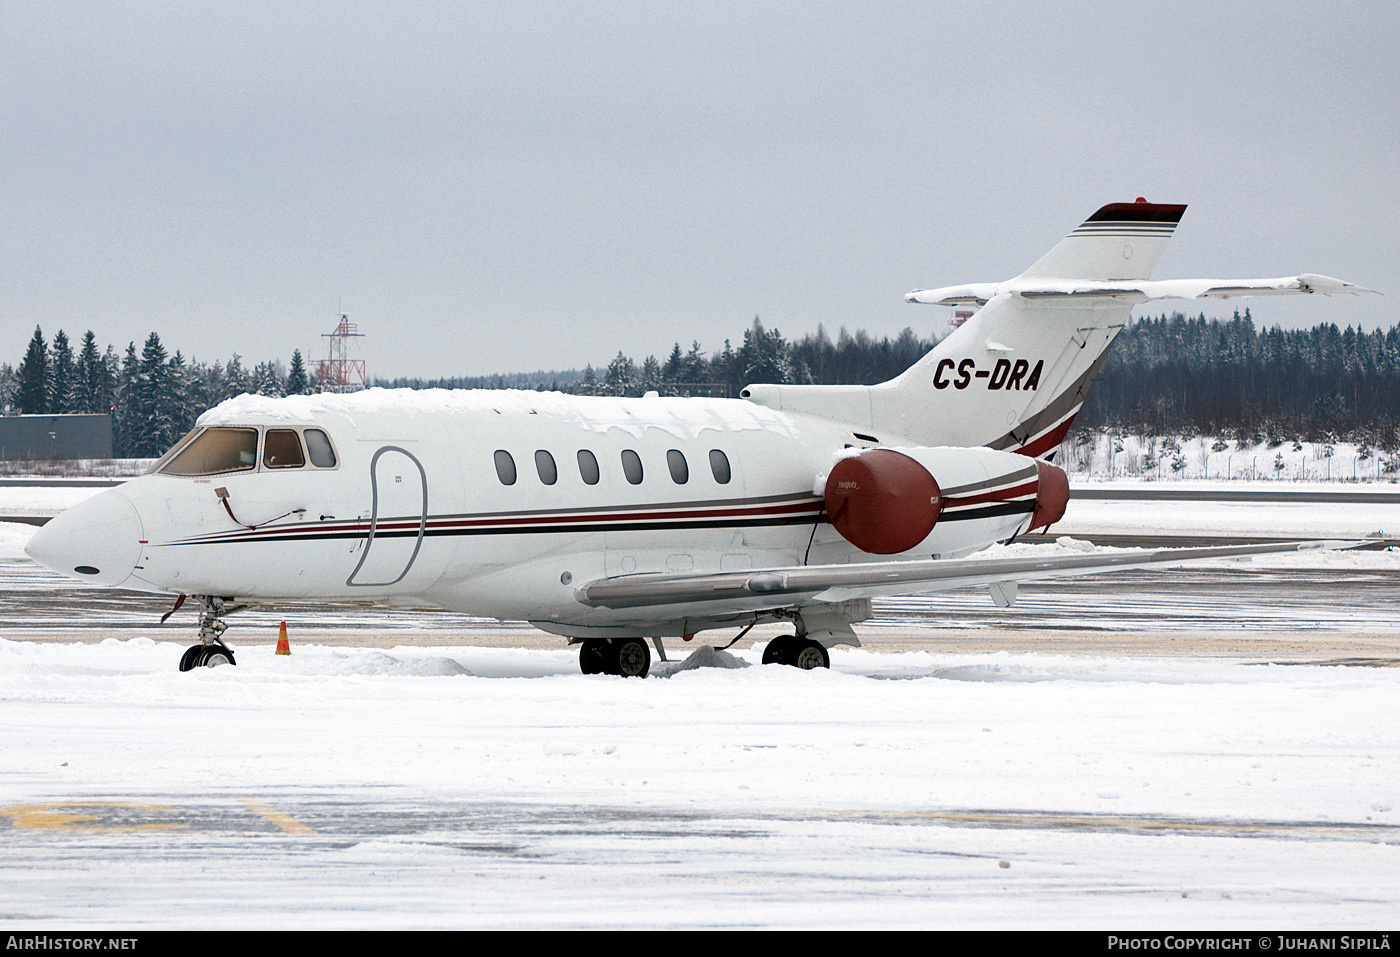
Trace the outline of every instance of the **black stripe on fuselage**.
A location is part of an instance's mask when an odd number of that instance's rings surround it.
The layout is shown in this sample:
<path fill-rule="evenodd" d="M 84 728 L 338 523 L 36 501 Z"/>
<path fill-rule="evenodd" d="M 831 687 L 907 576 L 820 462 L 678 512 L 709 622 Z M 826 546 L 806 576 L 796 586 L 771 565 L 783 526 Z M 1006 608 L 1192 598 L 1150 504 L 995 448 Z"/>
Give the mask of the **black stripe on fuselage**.
<path fill-rule="evenodd" d="M 422 532 L 425 538 L 442 537 L 554 534 L 582 532 L 615 532 L 677 529 L 740 528 L 809 524 L 821 516 L 810 513 L 801 515 L 757 517 L 749 519 L 724 520 L 720 519 L 702 520 L 647 521 L 612 523 L 576 523 L 529 526 L 515 525 L 501 526 L 432 528 L 431 524 Z M 263 538 L 241 538 L 212 542 L 186 542 L 170 544 L 218 544 L 260 542 L 289 542 L 293 541 L 363 539 L 368 536 L 368 531 L 345 530 L 336 532 L 320 533 L 313 531 Z M 410 519 L 411 527 L 399 529 L 376 529 L 375 540 L 391 538 L 416 538 L 419 534 L 418 524 Z"/>
<path fill-rule="evenodd" d="M 545 521 L 535 525 L 466 525 L 433 527 L 441 519 L 430 519 L 421 533 L 424 537 L 460 537 L 642 531 L 774 527 L 809 524 L 815 521 L 826 522 L 825 512 L 818 509 L 801 513 L 739 517 L 719 515 L 703 518 L 561 523 Z M 264 529 L 262 535 L 243 535 L 231 538 L 201 539 L 167 543 L 173 545 L 272 543 L 313 541 L 360 540 L 369 537 L 368 527 L 348 528 L 342 527 L 334 531 L 311 528 L 297 531 L 278 532 Z M 939 521 L 965 521 L 1032 512 L 1036 503 L 1034 498 L 945 511 Z M 420 534 L 420 520 L 409 517 L 382 520 L 374 535 L 374 539 L 417 538 Z"/>
<path fill-rule="evenodd" d="M 944 512 L 939 518 L 939 522 L 981 519 L 1021 513 L 1033 513 L 1036 503 L 1032 498 L 1023 500 L 994 504 L 961 510 Z"/>

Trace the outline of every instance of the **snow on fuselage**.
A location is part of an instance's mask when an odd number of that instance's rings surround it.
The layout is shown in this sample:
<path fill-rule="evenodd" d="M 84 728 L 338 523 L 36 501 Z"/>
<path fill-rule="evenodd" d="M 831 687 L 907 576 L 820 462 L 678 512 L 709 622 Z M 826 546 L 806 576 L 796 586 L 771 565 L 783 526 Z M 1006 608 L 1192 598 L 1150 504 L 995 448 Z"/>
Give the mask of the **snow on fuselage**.
<path fill-rule="evenodd" d="M 824 523 L 820 481 L 838 456 L 874 441 L 828 419 L 783 413 L 741 400 L 582 397 L 536 392 L 371 390 L 347 396 L 238 397 L 201 415 L 195 432 L 151 473 L 98 497 L 121 496 L 139 516 L 141 549 L 122 578 L 118 561 L 93 579 L 140 590 L 258 599 L 309 598 L 372 599 L 424 604 L 498 617 L 585 627 L 655 617 L 657 610 L 631 613 L 588 607 L 575 599 L 576 584 L 608 577 L 647 573 L 724 571 L 870 560 Z M 256 439 L 237 469 L 172 475 L 189 444 L 213 429 Z M 990 538 L 982 522 L 946 523 L 908 554 L 912 557 L 965 553 L 1015 531 L 1002 523 Z M 273 446 L 290 435 L 301 461 L 278 460 Z M 80 508 L 55 520 L 51 535 L 86 519 Z M 317 465 L 312 431 L 328 437 L 332 452 Z M 882 444 L 899 445 L 898 437 L 879 436 Z"/>

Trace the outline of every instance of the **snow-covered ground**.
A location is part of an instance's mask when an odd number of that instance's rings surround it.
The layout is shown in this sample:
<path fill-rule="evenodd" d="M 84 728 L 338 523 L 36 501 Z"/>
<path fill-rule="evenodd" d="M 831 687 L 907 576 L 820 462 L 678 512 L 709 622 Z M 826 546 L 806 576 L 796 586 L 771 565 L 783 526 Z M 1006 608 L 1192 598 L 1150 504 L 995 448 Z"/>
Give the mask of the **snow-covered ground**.
<path fill-rule="evenodd" d="M 1065 517 L 1050 530 L 1057 535 L 1128 534 L 1239 537 L 1277 537 L 1308 539 L 1400 538 L 1400 502 L 1367 502 L 1361 498 L 1369 491 L 1388 492 L 1400 490 L 1388 484 L 1340 485 L 1323 483 L 1226 482 L 1202 480 L 1158 483 L 1127 479 L 1073 484 Z M 1208 499 L 1214 493 L 1281 492 L 1301 496 L 1293 501 L 1217 501 Z M 1151 495 L 1169 490 L 1177 493 L 1194 491 L 1203 494 L 1200 500 L 1150 499 Z M 1142 500 L 1099 499 L 1094 495 L 1106 490 L 1141 493 Z M 1309 492 L 1358 496 L 1356 501 L 1309 501 L 1306 497 Z"/>
<path fill-rule="evenodd" d="M 757 666 L 758 648 L 734 657 L 748 667 L 695 669 L 642 681 L 578 675 L 573 652 L 451 648 L 342 649 L 300 645 L 286 658 L 266 646 L 241 650 L 238 667 L 178 674 L 179 644 L 142 638 L 91 645 L 0 642 L 0 738 L 5 816 L 14 824 L 0 841 L 0 892 L 9 928 L 720 927 L 817 928 L 1390 928 L 1400 910 L 1400 744 L 1396 730 L 1394 669 L 1265 665 L 1234 661 L 834 651 L 830 673 Z"/>
<path fill-rule="evenodd" d="M 1123 432 L 1098 431 L 1072 433 L 1056 460 L 1069 472 L 1072 483 L 1127 478 L 1161 481 L 1193 480 L 1350 483 L 1367 482 L 1392 485 L 1400 481 L 1400 456 L 1372 447 L 1350 442 L 1329 443 L 1297 441 L 1248 443 L 1212 436 L 1153 436 Z"/>
<path fill-rule="evenodd" d="M 1400 729 L 1395 668 L 1197 657 L 834 651 L 829 673 L 758 665 L 761 647 L 658 666 L 647 681 L 579 675 L 575 651 L 471 646 L 352 648 L 299 640 L 288 657 L 267 645 L 240 647 L 238 667 L 177 672 L 184 643 L 148 635 L 86 643 L 0 641 L 0 819 L 0 906 L 9 928 L 932 928 L 1389 929 L 1400 912 Z M 1327 538 L 1394 519 L 1374 512 L 1330 518 L 1315 526 L 1274 506 L 1237 522 L 1254 531 L 1318 527 Z M 1398 552 L 1290 556 L 1300 574 L 1320 560 L 1372 571 L 1400 570 Z M 0 557 L 19 557 L 30 526 L 0 527 Z M 1197 533 L 1228 521 L 1214 502 L 1191 512 Z M 1144 524 L 1165 506 L 1152 502 L 1120 520 Z M 56 588 L 53 615 L 71 614 Z"/>

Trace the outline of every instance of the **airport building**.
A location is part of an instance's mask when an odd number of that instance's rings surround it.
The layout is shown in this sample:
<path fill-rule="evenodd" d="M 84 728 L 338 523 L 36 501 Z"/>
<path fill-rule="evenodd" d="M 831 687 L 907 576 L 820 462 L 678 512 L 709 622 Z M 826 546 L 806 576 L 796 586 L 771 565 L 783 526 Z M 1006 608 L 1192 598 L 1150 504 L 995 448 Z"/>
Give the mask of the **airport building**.
<path fill-rule="evenodd" d="M 0 415 L 0 461 L 43 459 L 83 459 L 112 457 L 112 420 L 109 414 Z"/>

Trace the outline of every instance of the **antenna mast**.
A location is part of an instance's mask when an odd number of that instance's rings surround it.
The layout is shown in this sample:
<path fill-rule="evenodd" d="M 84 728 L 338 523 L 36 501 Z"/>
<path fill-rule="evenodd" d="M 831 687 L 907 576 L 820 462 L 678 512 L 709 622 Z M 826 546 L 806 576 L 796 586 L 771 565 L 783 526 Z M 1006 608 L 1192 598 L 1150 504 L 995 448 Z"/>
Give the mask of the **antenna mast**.
<path fill-rule="evenodd" d="M 348 343 L 350 339 L 364 337 L 357 331 L 358 325 L 349 321 L 347 314 L 340 314 L 338 324 L 334 332 L 322 336 L 330 339 L 330 359 L 318 360 L 316 373 L 318 386 L 322 392 L 346 393 L 364 389 L 368 386 L 365 360 L 348 358 Z"/>

